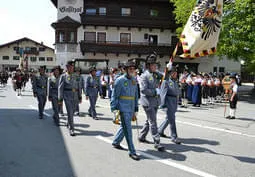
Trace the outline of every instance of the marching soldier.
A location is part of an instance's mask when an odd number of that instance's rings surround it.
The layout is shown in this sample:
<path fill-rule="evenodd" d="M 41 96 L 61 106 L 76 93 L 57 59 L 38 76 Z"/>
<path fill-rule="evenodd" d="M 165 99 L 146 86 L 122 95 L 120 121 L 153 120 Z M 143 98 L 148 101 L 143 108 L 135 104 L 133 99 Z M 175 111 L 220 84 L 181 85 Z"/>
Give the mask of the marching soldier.
<path fill-rule="evenodd" d="M 163 81 L 162 85 L 161 86 L 161 95 L 160 93 L 161 99 L 161 107 L 163 108 L 167 108 L 167 114 L 166 118 L 159 127 L 158 131 L 159 131 L 160 136 L 165 137 L 167 136 L 164 133 L 165 128 L 170 124 L 171 138 L 173 143 L 180 144 L 181 142 L 178 138 L 177 134 L 175 118 L 175 114 L 177 110 L 178 98 L 179 93 L 179 89 L 178 85 L 176 81 L 177 77 L 177 72 L 175 67 L 173 65 L 171 69 L 169 72 L 169 79 Z"/>
<path fill-rule="evenodd" d="M 75 136 L 73 119 L 74 113 L 76 106 L 76 104 L 81 103 L 82 99 L 81 92 L 80 84 L 78 80 L 77 81 L 77 76 L 78 75 L 74 74 L 74 62 L 72 61 L 68 61 L 66 66 L 68 71 L 60 76 L 58 91 L 58 94 L 59 104 L 62 104 L 63 100 L 65 101 L 66 109 L 67 110 L 68 122 L 67 127 L 69 128 L 69 132 L 71 136 Z"/>
<path fill-rule="evenodd" d="M 90 106 L 88 111 L 89 113 L 89 117 L 90 115 L 93 119 L 98 120 L 97 114 L 95 109 L 96 103 L 98 97 L 98 93 L 102 99 L 102 90 L 100 80 L 96 75 L 96 71 L 97 71 L 95 67 L 92 67 L 89 69 L 90 75 L 87 77 L 85 87 L 86 100 L 88 100 L 89 98 Z"/>
<path fill-rule="evenodd" d="M 132 132 L 131 121 L 133 116 L 137 114 L 138 110 L 138 97 L 137 84 L 135 78 L 134 79 L 135 63 L 133 62 L 127 62 L 125 66 L 126 74 L 125 74 L 121 76 L 115 81 L 111 99 L 111 111 L 115 113 L 119 111 L 120 113 L 121 124 L 119 129 L 114 139 L 112 144 L 114 148 L 119 149 L 124 149 L 120 144 L 124 137 L 126 139 L 128 146 L 130 159 L 131 158 L 135 160 L 140 160 L 140 158 L 136 153 L 132 138 Z"/>
<path fill-rule="evenodd" d="M 34 78 L 33 85 L 33 93 L 35 98 L 36 96 L 38 100 L 39 118 L 39 119 L 43 119 L 43 115 L 44 109 L 46 103 L 47 97 L 47 86 L 48 78 L 46 74 L 45 73 L 46 66 L 41 66 L 39 69 L 39 76 L 35 76 Z"/>
<path fill-rule="evenodd" d="M 164 148 L 160 143 L 160 136 L 158 132 L 157 121 L 157 114 L 158 108 L 160 104 L 160 91 L 159 86 L 162 76 L 163 75 L 158 72 L 157 71 L 157 66 L 156 55 L 153 53 L 147 57 L 146 64 L 147 70 L 141 75 L 140 80 L 140 94 L 141 92 L 140 102 L 143 107 L 147 117 L 147 119 L 141 131 L 139 139 L 140 142 L 149 143 L 146 139 L 146 137 L 150 128 L 154 143 L 154 147 L 158 150 L 163 152 Z"/>
<path fill-rule="evenodd" d="M 61 72 L 60 66 L 58 66 L 53 68 L 53 74 L 48 80 L 48 100 L 52 102 L 52 107 L 54 112 L 53 119 L 56 126 L 59 126 L 59 112 L 58 95 L 58 89 L 60 74 L 60 70 Z"/>
<path fill-rule="evenodd" d="M 84 83 L 85 85 L 84 80 L 81 74 L 81 68 L 76 68 L 75 72 L 76 70 L 77 80 L 80 84 L 80 86 L 81 92 L 82 90 L 85 91 L 84 85 Z M 79 103 L 76 104 L 75 115 L 79 116 L 78 115 L 80 114 Z M 79 101 L 78 99 L 77 101 Z"/>
<path fill-rule="evenodd" d="M 236 81 L 236 77 L 235 74 L 232 74 L 229 76 L 230 80 L 230 97 L 229 101 L 230 105 L 230 109 L 229 116 L 225 117 L 228 119 L 235 119 L 236 107 L 238 99 L 238 95 L 237 94 L 238 90 L 238 86 Z"/>

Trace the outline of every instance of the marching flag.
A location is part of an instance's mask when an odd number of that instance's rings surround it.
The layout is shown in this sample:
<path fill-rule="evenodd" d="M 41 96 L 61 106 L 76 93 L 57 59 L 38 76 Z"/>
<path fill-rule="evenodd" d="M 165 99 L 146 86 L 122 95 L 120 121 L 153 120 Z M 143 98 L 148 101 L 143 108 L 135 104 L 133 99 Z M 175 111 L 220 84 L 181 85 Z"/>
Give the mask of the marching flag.
<path fill-rule="evenodd" d="M 180 57 L 187 58 L 195 58 L 215 53 L 220 32 L 222 18 L 223 12 L 223 0 L 198 0 L 196 5 L 189 18 L 180 37 L 180 41 L 183 49 L 183 53 Z"/>

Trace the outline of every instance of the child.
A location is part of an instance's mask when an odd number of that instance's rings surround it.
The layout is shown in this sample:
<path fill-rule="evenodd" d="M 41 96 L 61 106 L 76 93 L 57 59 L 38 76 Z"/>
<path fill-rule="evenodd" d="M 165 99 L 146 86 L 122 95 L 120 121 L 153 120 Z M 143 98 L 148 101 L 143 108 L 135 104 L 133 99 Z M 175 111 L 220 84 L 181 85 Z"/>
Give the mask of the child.
<path fill-rule="evenodd" d="M 230 111 L 229 116 L 225 117 L 228 119 L 235 119 L 236 105 L 237 105 L 238 95 L 237 97 L 238 86 L 236 82 L 236 76 L 233 74 L 232 73 L 229 77 L 231 81 L 230 82 L 231 86 L 230 84 L 230 95 L 231 93 L 229 101 L 230 103 Z"/>

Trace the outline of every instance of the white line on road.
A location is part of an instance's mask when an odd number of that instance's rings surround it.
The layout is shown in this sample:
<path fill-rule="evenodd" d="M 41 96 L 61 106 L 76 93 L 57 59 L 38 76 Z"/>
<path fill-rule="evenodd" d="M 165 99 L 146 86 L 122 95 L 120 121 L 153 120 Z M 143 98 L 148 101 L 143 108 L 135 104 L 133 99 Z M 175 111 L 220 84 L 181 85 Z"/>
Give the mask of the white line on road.
<path fill-rule="evenodd" d="M 246 134 L 241 132 L 234 131 L 221 128 L 207 126 L 205 125 L 192 123 L 183 121 L 176 120 L 176 122 L 181 124 L 188 125 L 201 128 L 207 129 L 214 130 L 227 133 L 238 135 L 244 136 L 252 138 L 255 138 L 255 135 Z M 96 105 L 102 107 L 107 108 L 106 106 L 102 105 L 98 105 L 100 104 Z M 139 114 L 144 114 L 142 115 L 146 116 L 146 114 L 142 112 L 140 113 L 139 111 Z"/>
<path fill-rule="evenodd" d="M 35 110 L 39 109 L 33 106 L 33 105 L 29 105 L 29 107 Z M 44 115 L 48 117 L 51 117 L 51 115 L 45 112 L 43 112 Z"/>
<path fill-rule="evenodd" d="M 217 176 L 198 170 L 193 168 L 180 164 L 170 161 L 171 160 L 162 159 L 156 156 L 146 153 L 142 151 L 138 150 L 137 152 L 143 156 L 147 158 L 151 159 L 163 164 L 179 169 L 196 175 L 204 177 L 215 177 Z M 110 139 L 103 137 L 99 135 L 100 136 L 96 136 L 96 138 L 105 142 L 109 144 L 113 143 L 112 142 Z M 127 146 L 123 145 L 122 146 L 127 149 Z"/>

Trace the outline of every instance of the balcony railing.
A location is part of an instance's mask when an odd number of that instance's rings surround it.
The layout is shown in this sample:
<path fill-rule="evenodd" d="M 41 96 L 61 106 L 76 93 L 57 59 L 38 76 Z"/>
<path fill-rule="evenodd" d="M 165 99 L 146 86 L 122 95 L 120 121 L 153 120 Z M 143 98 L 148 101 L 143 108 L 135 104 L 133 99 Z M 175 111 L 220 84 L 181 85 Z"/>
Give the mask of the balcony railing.
<path fill-rule="evenodd" d="M 139 54 L 137 55 L 147 54 L 154 51 L 158 53 L 156 54 L 163 55 L 169 55 L 171 54 L 173 50 L 173 46 L 170 46 L 172 45 L 166 43 L 152 44 L 141 42 L 123 43 L 116 41 L 99 42 L 85 41 L 81 41 L 80 44 L 80 48 L 83 55 L 86 53 L 105 53 L 105 54 L 109 53 L 122 54 Z"/>

